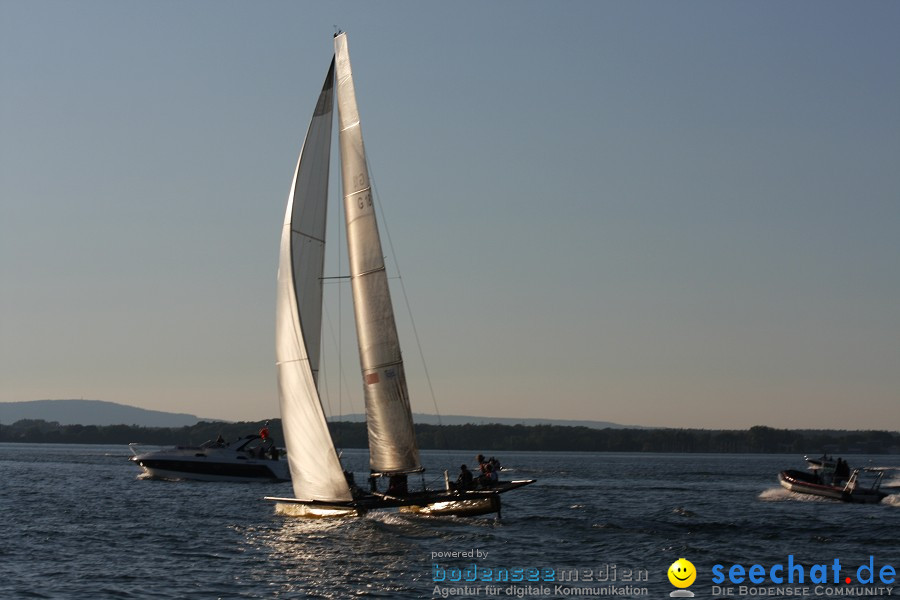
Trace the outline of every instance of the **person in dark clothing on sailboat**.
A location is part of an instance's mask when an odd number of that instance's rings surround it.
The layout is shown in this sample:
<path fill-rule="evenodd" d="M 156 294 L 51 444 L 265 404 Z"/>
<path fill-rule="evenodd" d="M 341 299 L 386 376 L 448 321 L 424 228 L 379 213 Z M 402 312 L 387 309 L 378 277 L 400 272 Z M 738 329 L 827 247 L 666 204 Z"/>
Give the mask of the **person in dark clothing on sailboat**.
<path fill-rule="evenodd" d="M 389 486 L 387 491 L 388 495 L 395 496 L 406 496 L 408 493 L 407 474 L 399 474 L 389 476 Z"/>
<path fill-rule="evenodd" d="M 471 489 L 474 478 L 472 473 L 464 463 L 460 468 L 460 473 L 456 482 L 456 489 L 462 491 Z"/>

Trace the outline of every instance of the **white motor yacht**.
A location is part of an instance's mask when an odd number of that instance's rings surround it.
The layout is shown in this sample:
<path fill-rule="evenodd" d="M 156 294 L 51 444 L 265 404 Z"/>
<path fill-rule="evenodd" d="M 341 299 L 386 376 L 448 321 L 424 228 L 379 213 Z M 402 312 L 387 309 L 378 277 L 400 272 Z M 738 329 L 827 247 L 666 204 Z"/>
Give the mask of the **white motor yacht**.
<path fill-rule="evenodd" d="M 138 444 L 129 444 L 134 456 L 129 459 L 140 466 L 149 477 L 165 479 L 186 479 L 212 481 L 290 481 L 288 464 L 283 451 L 277 448 L 270 440 L 257 435 L 249 435 L 227 444 L 224 440 L 209 441 L 199 446 L 180 446 L 158 450 L 143 451 Z"/>

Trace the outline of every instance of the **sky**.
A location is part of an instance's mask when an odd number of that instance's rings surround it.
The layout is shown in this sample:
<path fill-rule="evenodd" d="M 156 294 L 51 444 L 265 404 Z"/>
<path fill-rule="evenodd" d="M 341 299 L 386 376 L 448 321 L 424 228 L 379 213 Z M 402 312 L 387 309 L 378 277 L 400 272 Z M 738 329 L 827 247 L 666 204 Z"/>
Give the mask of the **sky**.
<path fill-rule="evenodd" d="M 274 345 L 275 276 L 284 207 L 300 147 L 332 54 L 335 25 L 348 33 L 363 132 L 382 222 L 414 412 L 488 416 L 598 420 L 663 427 L 900 429 L 900 35 L 900 4 L 893 2 L 379 2 L 0 1 L 0 402 L 83 397 L 234 421 L 278 416 Z M 341 355 L 323 394 L 332 414 L 362 411 L 360 375 L 348 308 L 350 293 L 334 283 L 328 297 L 340 297 L 341 309 L 328 309 L 325 358 Z M 336 209 L 332 228 L 328 273 L 343 276 Z"/>

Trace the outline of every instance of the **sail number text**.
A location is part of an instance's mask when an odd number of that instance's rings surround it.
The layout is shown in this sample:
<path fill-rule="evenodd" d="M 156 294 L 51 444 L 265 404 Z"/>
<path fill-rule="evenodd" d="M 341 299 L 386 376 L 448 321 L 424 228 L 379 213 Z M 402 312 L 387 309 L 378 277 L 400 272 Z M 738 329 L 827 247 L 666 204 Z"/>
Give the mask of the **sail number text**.
<path fill-rule="evenodd" d="M 373 206 L 373 204 L 371 192 L 367 191 L 359 196 L 357 202 L 359 208 L 362 209 Z"/>
<path fill-rule="evenodd" d="M 357 205 L 360 210 L 373 206 L 373 201 L 371 191 L 367 184 L 367 175 L 364 173 L 359 173 L 352 178 L 352 184 L 353 188 L 359 190 L 359 195 L 357 198 Z"/>

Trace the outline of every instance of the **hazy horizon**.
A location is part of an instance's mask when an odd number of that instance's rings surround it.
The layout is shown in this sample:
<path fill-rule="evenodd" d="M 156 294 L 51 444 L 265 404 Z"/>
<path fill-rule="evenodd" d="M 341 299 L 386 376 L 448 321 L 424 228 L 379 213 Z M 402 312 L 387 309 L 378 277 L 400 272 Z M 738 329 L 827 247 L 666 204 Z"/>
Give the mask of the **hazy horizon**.
<path fill-rule="evenodd" d="M 379 203 L 384 213 L 441 414 L 608 421 L 654 427 L 900 429 L 900 35 L 900 3 L 815 2 L 780 4 L 695 2 L 297 3 L 126 3 L 98 0 L 85 3 L 8 1 L 0 3 L 0 385 L 0 402 L 56 398 L 95 398 L 155 410 L 255 421 L 278 413 L 274 352 L 275 273 L 284 207 L 297 155 L 331 56 L 334 24 L 348 32 L 363 132 Z M 331 339 L 341 339 L 343 384 L 327 364 L 322 383 L 329 413 L 361 412 L 362 403 L 348 289 L 325 319 L 326 360 L 336 355 Z M 414 412 L 435 412 L 393 260 L 388 260 Z M 344 243 L 331 208 L 329 275 L 345 274 L 335 249 Z"/>
<path fill-rule="evenodd" d="M 0 402 L 0 425 L 10 425 L 22 419 L 37 419 L 49 422 L 58 421 L 63 425 L 71 424 L 92 425 L 109 425 L 130 424 L 139 426 L 176 427 L 202 422 L 257 423 L 280 419 L 280 415 L 269 415 L 256 419 L 240 421 L 226 419 L 213 415 L 200 415 L 178 412 L 159 411 L 105 400 L 78 398 L 61 398 L 57 399 L 44 399 L 16 402 Z M 683 428 L 649 427 L 636 423 L 619 423 L 596 420 L 504 417 L 495 415 L 484 416 L 414 412 L 413 416 L 415 424 L 452 426 L 456 425 L 521 424 L 527 426 L 550 424 L 558 426 L 586 426 L 590 428 L 639 429 L 687 429 L 712 431 L 725 429 L 694 427 Z M 329 422 L 360 422 L 366 419 L 365 413 L 347 413 L 328 417 Z M 158 421 L 162 417 L 167 423 L 156 422 L 152 423 L 146 422 L 147 417 L 136 422 L 121 420 L 123 414 L 131 415 L 131 411 L 146 411 L 147 416 Z M 60 415 L 52 415 L 50 407 L 44 406 L 36 408 L 25 406 L 33 403 L 41 405 L 48 403 L 71 403 L 73 406 L 63 406 Z M 898 431 L 878 427 L 865 429 L 845 429 L 845 431 L 887 431 L 893 433 Z M 813 429 L 783 426 L 772 429 L 798 431 L 817 431 Z M 767 425 L 756 424 L 743 428 L 729 428 L 729 430 L 746 431 L 755 427 Z M 17 405 L 19 410 L 6 408 L 11 405 Z M 817 429 L 821 431 L 833 431 L 833 429 Z M 84 420 L 92 418 L 99 419 L 94 421 Z M 190 418 L 191 422 L 186 424 L 186 418 Z"/>

